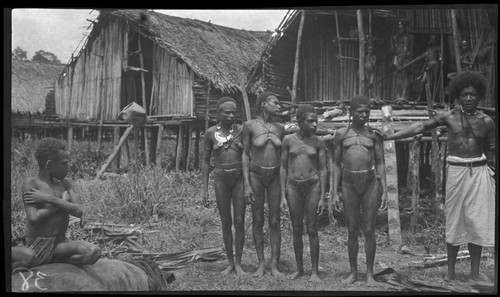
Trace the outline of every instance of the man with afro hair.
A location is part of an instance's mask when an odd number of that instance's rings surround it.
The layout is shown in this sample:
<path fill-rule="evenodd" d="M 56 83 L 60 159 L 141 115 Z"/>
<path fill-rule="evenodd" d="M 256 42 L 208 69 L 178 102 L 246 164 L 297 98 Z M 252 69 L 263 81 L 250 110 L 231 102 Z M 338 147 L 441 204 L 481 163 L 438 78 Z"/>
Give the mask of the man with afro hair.
<path fill-rule="evenodd" d="M 446 167 L 447 171 L 445 206 L 448 265 L 447 280 L 456 280 L 455 267 L 457 255 L 460 245 L 467 244 L 471 257 L 471 268 L 470 281 L 480 281 L 479 269 L 482 247 L 493 247 L 495 243 L 495 187 L 494 172 L 489 166 L 495 167 L 495 139 L 496 129 L 494 121 L 487 115 L 478 110 L 478 102 L 485 98 L 487 83 L 486 79 L 480 72 L 464 71 L 454 77 L 449 86 L 451 98 L 458 100 L 456 107 L 451 110 L 438 114 L 434 117 L 424 122 L 419 122 L 384 138 L 388 140 L 406 138 L 440 126 L 446 126 L 448 130 L 447 142 L 448 154 Z"/>

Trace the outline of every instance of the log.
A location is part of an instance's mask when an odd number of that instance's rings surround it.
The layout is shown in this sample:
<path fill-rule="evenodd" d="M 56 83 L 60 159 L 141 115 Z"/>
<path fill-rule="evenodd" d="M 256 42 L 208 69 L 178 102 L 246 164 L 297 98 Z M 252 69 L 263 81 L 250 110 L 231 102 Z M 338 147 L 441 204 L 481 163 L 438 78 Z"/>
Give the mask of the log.
<path fill-rule="evenodd" d="M 388 215 L 389 237 L 390 244 L 393 249 L 398 249 L 402 242 L 401 235 L 401 229 L 399 209 L 398 194 L 397 163 L 395 145 L 395 141 L 384 141 L 384 153 L 386 172 L 387 193 L 388 201 L 388 209 L 387 213 Z M 382 109 L 383 114 L 382 125 L 382 131 L 387 135 L 394 133 L 394 128 L 392 122 L 392 108 L 389 106 L 383 106 Z"/>
<path fill-rule="evenodd" d="M 299 62 L 300 50 L 302 34 L 305 17 L 305 10 L 301 10 L 301 17 L 298 32 L 296 47 L 295 55 L 295 59 L 293 76 L 292 93 L 292 97 L 291 99 L 293 103 L 296 103 L 297 99 L 297 84 L 298 74 Z"/>
<path fill-rule="evenodd" d="M 115 158 L 120 150 L 121 147 L 134 127 L 133 125 L 130 125 L 126 130 L 122 136 L 118 144 L 114 149 L 112 153 L 106 162 L 97 174 L 95 180 L 99 180 L 104 172 Z"/>

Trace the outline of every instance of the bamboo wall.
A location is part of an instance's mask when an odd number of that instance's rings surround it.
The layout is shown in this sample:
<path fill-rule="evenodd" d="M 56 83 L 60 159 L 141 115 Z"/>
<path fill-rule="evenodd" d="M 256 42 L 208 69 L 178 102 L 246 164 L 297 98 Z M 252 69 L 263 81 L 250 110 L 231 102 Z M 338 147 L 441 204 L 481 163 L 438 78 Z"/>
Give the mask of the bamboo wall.
<path fill-rule="evenodd" d="M 88 121 L 99 120 L 102 114 L 103 120 L 113 120 L 121 109 L 120 98 L 122 67 L 126 67 L 125 58 L 127 54 L 127 35 L 128 31 L 122 23 L 114 22 L 103 28 L 91 43 L 90 42 L 77 59 L 66 70 L 67 75 L 56 80 L 55 100 L 56 104 L 56 114 L 62 119 L 75 119 Z"/>
<path fill-rule="evenodd" d="M 163 49 L 157 45 L 153 45 L 153 67 L 152 96 L 154 104 L 157 108 L 157 115 L 175 115 L 194 116 L 194 95 L 193 91 L 194 75 L 193 71 L 182 61 L 169 54 Z"/>

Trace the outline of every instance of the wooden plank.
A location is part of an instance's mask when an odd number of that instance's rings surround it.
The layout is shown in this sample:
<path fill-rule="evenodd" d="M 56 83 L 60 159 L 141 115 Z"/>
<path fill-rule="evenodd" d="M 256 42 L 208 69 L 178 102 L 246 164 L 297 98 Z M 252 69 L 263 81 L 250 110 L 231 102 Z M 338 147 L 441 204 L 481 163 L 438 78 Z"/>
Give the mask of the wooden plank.
<path fill-rule="evenodd" d="M 121 146 L 123 145 L 134 126 L 130 125 L 126 130 L 122 136 L 118 144 L 114 149 L 112 153 L 104 165 L 102 166 L 100 170 L 97 174 L 95 180 L 99 180 L 102 175 L 120 151 Z"/>
<path fill-rule="evenodd" d="M 387 194 L 388 200 L 388 216 L 389 238 L 390 244 L 393 249 L 398 249 L 402 242 L 401 235 L 401 229 L 399 209 L 398 194 L 397 162 L 396 156 L 395 141 L 384 141 L 384 153 L 386 173 Z M 394 128 L 392 124 L 392 108 L 389 106 L 383 106 L 382 109 L 384 116 L 382 123 L 382 131 L 388 135 L 394 133 Z"/>
<path fill-rule="evenodd" d="M 301 17 L 299 26 L 298 31 L 297 41 L 296 45 L 295 58 L 294 68 L 293 75 L 292 92 L 292 96 L 291 101 L 296 104 L 297 98 L 297 82 L 298 76 L 299 60 L 301 41 L 303 28 L 305 17 L 305 10 L 301 10 Z"/>

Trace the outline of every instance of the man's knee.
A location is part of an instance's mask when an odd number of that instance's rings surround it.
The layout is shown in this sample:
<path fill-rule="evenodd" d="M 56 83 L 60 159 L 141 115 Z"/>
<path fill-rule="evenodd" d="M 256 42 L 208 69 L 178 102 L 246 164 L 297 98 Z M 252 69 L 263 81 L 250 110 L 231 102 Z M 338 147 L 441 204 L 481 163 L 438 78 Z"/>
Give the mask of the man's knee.
<path fill-rule="evenodd" d="M 234 219 L 234 223 L 233 221 L 235 229 L 239 229 L 244 228 L 244 216 L 235 216 Z"/>
<path fill-rule="evenodd" d="M 35 251 L 29 248 L 21 248 L 17 250 L 18 251 L 12 253 L 12 258 L 13 262 L 16 262 L 16 266 L 21 267 L 26 267 L 28 268 L 33 267 L 36 261 L 36 255 Z"/>
<path fill-rule="evenodd" d="M 279 218 L 274 218 L 270 220 L 269 225 L 270 229 L 279 229 L 280 227 L 280 222 Z"/>
<path fill-rule="evenodd" d="M 93 244 L 89 244 L 85 249 L 84 258 L 85 259 L 90 263 L 88 264 L 94 264 L 100 258 L 101 254 L 101 248 L 98 246 Z"/>

